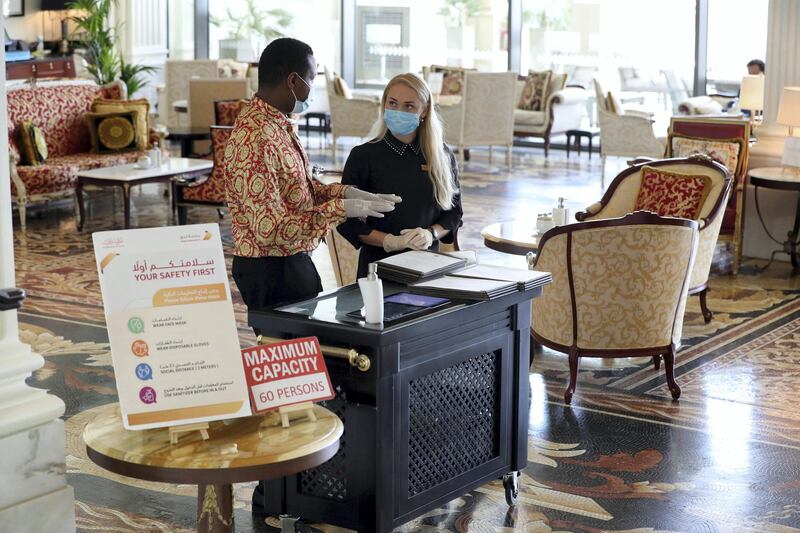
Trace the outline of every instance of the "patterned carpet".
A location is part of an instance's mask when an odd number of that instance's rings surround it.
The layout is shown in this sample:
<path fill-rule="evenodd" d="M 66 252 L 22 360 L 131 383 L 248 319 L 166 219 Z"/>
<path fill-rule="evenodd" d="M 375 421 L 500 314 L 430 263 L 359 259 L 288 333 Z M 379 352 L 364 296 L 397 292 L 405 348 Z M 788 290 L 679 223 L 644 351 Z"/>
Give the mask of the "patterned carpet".
<path fill-rule="evenodd" d="M 691 299 L 685 317 L 684 346 L 677 356 L 676 377 L 684 392 L 679 403 L 670 402 L 663 375 L 644 359 L 583 359 L 572 408 L 565 407 L 561 400 L 568 373 L 565 356 L 546 350 L 538 354 L 531 373 L 532 395 L 529 464 L 523 475 L 520 502 L 512 509 L 506 505 L 499 482 L 489 484 L 405 525 L 401 531 L 652 532 L 779 532 L 800 531 L 800 418 L 795 401 L 800 388 L 800 283 L 782 263 L 759 275 L 749 262 L 737 279 L 721 273 L 712 277 L 708 305 L 717 314 L 710 325 L 703 324 L 696 297 Z M 46 365 L 33 376 L 31 384 L 48 389 L 65 400 L 69 483 L 75 488 L 79 531 L 128 532 L 192 531 L 195 512 L 195 487 L 138 481 L 108 473 L 88 460 L 80 437 L 88 409 L 117 400 L 90 237 L 92 231 L 122 227 L 120 198 L 105 192 L 93 192 L 85 232 L 77 233 L 69 201 L 32 214 L 27 232 L 15 231 L 17 283 L 30 294 L 20 315 L 21 338 L 46 358 Z M 602 191 L 598 160 L 552 153 L 547 161 L 540 150 L 515 149 L 513 170 L 489 166 L 485 152 L 476 151 L 462 178 L 466 224 L 460 235 L 463 249 L 479 249 L 482 262 L 524 266 L 523 259 L 492 252 L 481 245 L 480 229 L 490 222 L 513 219 L 549 209 L 561 195 L 573 210 L 595 201 Z M 168 224 L 166 200 L 157 186 L 147 186 L 135 195 L 131 221 L 137 228 Z M 235 486 L 237 532 L 275 531 L 249 513 L 252 484 Z M 327 288 L 335 285 L 324 246 L 313 255 Z M 237 293 L 235 307 L 243 346 L 255 341 L 245 322 L 245 310 Z M 189 222 L 216 221 L 214 209 L 192 209 Z M 327 154 L 312 150 L 313 160 L 334 167 Z M 302 528 L 337 531 L 333 526 L 303 524 Z M 717 265 L 723 268 L 730 258 L 720 248 Z M 221 224 L 230 253 L 230 237 L 226 218 Z"/>

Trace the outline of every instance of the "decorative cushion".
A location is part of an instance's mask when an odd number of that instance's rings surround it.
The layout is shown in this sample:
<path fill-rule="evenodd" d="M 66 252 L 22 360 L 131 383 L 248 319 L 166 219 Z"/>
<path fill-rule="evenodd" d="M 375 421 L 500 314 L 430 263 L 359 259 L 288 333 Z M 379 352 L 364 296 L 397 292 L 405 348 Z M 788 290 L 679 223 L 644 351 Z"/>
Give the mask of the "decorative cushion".
<path fill-rule="evenodd" d="M 674 133 L 669 135 L 668 145 L 671 151 L 671 157 L 686 157 L 697 154 L 701 154 L 706 155 L 725 166 L 733 177 L 737 174 L 742 148 L 742 139 L 717 139 L 690 137 L 682 136 Z"/>
<path fill-rule="evenodd" d="M 521 109 L 532 111 L 540 111 L 544 109 L 549 88 L 552 71 L 548 70 L 539 72 L 530 70 L 527 76 L 520 100 L 517 107 Z"/>
<path fill-rule="evenodd" d="M 462 95 L 464 87 L 464 70 L 452 70 L 444 73 L 440 95 Z"/>
<path fill-rule="evenodd" d="M 666 216 L 690 219 L 697 219 L 703 204 L 711 186 L 711 177 L 704 175 L 692 175 L 666 171 L 654 167 L 644 166 L 641 171 L 641 184 L 634 209 L 653 212 L 661 216 Z"/>
<path fill-rule="evenodd" d="M 347 99 L 352 99 L 352 93 L 347 83 L 342 77 L 337 75 L 334 82 L 334 87 L 336 94 L 342 96 Z"/>
<path fill-rule="evenodd" d="M 43 163 L 48 157 L 48 150 L 44 135 L 41 129 L 35 125 L 32 121 L 26 120 L 19 124 L 16 130 L 18 143 L 20 148 L 20 164 L 25 165 L 38 165 Z"/>
<path fill-rule="evenodd" d="M 138 145 L 136 125 L 136 112 L 131 110 L 126 112 L 86 113 L 86 122 L 89 129 L 92 145 L 92 151 L 96 153 L 122 152 L 136 150 Z"/>
<path fill-rule="evenodd" d="M 121 112 L 125 112 L 132 111 L 136 113 L 136 118 L 137 150 L 145 150 L 149 148 L 149 112 L 150 106 L 149 101 L 145 98 L 130 100 L 118 100 L 98 98 L 92 103 L 92 112 L 98 113 Z"/>
<path fill-rule="evenodd" d="M 607 98 L 606 102 L 607 110 L 620 116 L 624 114 L 624 111 L 620 100 L 616 95 L 609 91 L 607 94 Z"/>

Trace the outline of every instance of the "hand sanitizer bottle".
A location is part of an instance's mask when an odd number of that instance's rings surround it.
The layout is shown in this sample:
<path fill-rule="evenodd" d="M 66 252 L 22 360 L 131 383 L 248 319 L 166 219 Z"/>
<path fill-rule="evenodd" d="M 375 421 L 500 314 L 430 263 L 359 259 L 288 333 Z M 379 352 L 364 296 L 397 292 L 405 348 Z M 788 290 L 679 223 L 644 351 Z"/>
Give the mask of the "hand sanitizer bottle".
<path fill-rule="evenodd" d="M 383 322 L 384 315 L 383 296 L 383 288 L 381 279 L 377 275 L 377 263 L 374 262 L 369 264 L 368 276 L 365 278 L 360 278 L 358 282 L 362 297 L 365 309 L 365 319 L 367 323 L 375 324 L 379 324 Z"/>
<path fill-rule="evenodd" d="M 559 226 L 568 224 L 569 210 L 564 207 L 564 198 L 559 196 L 558 201 L 559 202 L 557 207 L 553 208 L 553 220 L 554 226 Z"/>

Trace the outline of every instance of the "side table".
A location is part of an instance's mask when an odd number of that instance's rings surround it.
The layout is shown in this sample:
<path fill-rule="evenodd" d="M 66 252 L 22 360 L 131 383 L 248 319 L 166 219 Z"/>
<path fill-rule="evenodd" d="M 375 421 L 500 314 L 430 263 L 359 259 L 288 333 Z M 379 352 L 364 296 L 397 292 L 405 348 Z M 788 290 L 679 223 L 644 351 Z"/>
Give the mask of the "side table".
<path fill-rule="evenodd" d="M 209 440 L 202 440 L 199 433 L 186 434 L 175 444 L 170 444 L 168 428 L 134 431 L 123 428 L 118 402 L 91 409 L 93 420 L 84 427 L 83 436 L 89 458 L 99 466 L 114 473 L 143 480 L 198 485 L 197 533 L 234 533 L 232 484 L 292 475 L 324 463 L 337 453 L 344 426 L 335 414 L 317 404 L 314 408 L 316 423 L 306 419 L 293 421 L 289 428 L 281 428 L 279 416 L 255 416 L 231 420 L 227 424 L 221 421 L 210 422 Z"/>
<path fill-rule="evenodd" d="M 786 167 L 763 167 L 749 170 L 750 182 L 754 187 L 754 196 L 757 215 L 763 227 L 769 238 L 783 247 L 772 252 L 768 263 L 761 268 L 762 270 L 768 268 L 774 260 L 776 254 L 784 253 L 790 256 L 791 264 L 796 269 L 800 264 L 798 260 L 798 246 L 800 246 L 800 195 L 798 195 L 795 219 L 792 230 L 788 232 L 786 240 L 780 241 L 771 234 L 766 226 L 760 209 L 758 192 L 760 187 L 772 189 L 800 192 L 800 170 Z"/>
<path fill-rule="evenodd" d="M 599 128 L 595 127 L 590 127 L 584 130 L 576 129 L 567 130 L 566 133 L 567 141 L 566 145 L 567 157 L 569 157 L 571 148 L 573 144 L 577 151 L 578 155 L 580 155 L 582 147 L 582 139 L 588 139 L 588 147 L 589 157 L 591 160 L 593 144 L 593 138 L 599 136 Z"/>

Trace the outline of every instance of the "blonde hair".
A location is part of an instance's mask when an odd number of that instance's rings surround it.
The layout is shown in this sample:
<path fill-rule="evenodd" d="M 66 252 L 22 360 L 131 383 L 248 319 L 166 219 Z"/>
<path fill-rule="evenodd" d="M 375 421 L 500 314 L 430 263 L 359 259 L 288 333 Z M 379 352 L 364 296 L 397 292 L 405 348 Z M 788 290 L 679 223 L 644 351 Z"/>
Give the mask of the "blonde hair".
<path fill-rule="evenodd" d="M 378 142 L 382 141 L 388 130 L 383 118 L 388 92 L 393 86 L 401 83 L 414 90 L 422 105 L 421 110 L 425 111 L 425 119 L 421 121 L 417 131 L 417 138 L 428 167 L 428 173 L 434 189 L 434 196 L 441 209 L 448 210 L 454 206 L 454 196 L 458 192 L 452 170 L 450 157 L 444 146 L 443 124 L 432 102 L 432 94 L 426 82 L 418 75 L 411 73 L 404 73 L 396 76 L 389 81 L 385 88 L 381 99 L 380 114 L 372 129 L 370 142 Z"/>

